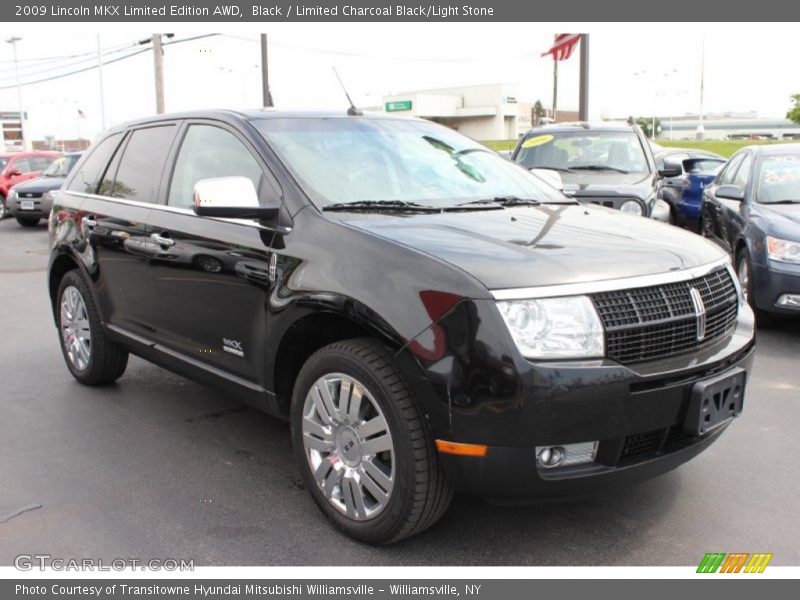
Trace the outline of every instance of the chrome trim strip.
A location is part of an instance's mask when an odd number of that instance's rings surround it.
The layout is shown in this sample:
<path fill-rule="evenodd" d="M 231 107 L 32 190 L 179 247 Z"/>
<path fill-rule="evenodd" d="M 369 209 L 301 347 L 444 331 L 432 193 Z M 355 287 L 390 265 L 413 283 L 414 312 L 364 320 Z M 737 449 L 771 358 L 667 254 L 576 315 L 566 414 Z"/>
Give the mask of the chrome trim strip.
<path fill-rule="evenodd" d="M 730 261 L 727 257 L 707 264 L 688 269 L 657 274 L 587 282 L 547 286 L 499 289 L 490 291 L 495 300 L 513 300 L 580 295 L 652 286 L 685 281 L 701 277 L 721 268 L 728 268 Z"/>
<path fill-rule="evenodd" d="M 176 207 L 155 203 L 148 203 L 119 198 L 86 193 L 77 192 L 69 190 L 62 190 L 63 193 L 80 198 L 98 200 L 153 210 L 158 210 L 191 216 L 206 219 L 211 219 L 228 223 L 232 223 L 260 229 L 266 228 L 254 220 L 244 219 L 226 219 L 214 217 L 200 217 L 189 209 Z M 286 227 L 281 233 L 288 233 L 292 230 Z"/>

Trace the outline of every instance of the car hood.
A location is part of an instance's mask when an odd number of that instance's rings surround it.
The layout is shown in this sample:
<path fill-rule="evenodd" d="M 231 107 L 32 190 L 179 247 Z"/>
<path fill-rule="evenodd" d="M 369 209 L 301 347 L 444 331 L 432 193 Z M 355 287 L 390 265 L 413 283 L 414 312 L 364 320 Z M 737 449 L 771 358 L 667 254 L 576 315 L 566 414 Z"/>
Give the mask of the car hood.
<path fill-rule="evenodd" d="M 18 194 L 25 193 L 44 193 L 55 190 L 60 188 L 65 181 L 65 177 L 40 177 L 35 179 L 23 182 L 14 186 L 12 189 L 15 190 Z"/>
<path fill-rule="evenodd" d="M 755 206 L 760 216 L 771 224 L 775 235 L 784 235 L 796 240 L 800 233 L 800 204 L 778 205 L 756 204 Z"/>
<path fill-rule="evenodd" d="M 588 196 L 608 197 L 621 196 L 634 196 L 645 200 L 653 190 L 654 179 L 652 175 L 639 173 L 622 173 L 587 171 L 581 171 L 572 173 L 560 173 L 565 192 L 579 197 Z"/>
<path fill-rule="evenodd" d="M 694 234 L 650 220 L 599 207 L 569 204 L 551 205 L 536 207 L 518 207 L 513 209 L 411 215 L 338 213 L 331 216 L 366 232 L 420 251 L 469 273 L 490 289 L 498 289 L 578 283 L 661 273 L 699 266 L 721 259 L 726 255 L 715 245 Z"/>

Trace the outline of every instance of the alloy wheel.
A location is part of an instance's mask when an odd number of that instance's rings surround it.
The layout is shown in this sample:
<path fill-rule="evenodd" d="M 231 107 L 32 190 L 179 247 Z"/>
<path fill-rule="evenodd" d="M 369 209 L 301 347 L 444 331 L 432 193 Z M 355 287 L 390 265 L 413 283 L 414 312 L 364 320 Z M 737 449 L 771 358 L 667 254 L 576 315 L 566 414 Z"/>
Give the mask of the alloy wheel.
<path fill-rule="evenodd" d="M 750 277 L 748 265 L 746 257 L 742 256 L 739 260 L 738 271 L 738 277 L 744 300 L 749 303 L 749 293 Z"/>
<path fill-rule="evenodd" d="M 395 480 L 395 451 L 391 434 L 385 417 L 371 392 L 353 377 L 340 373 L 329 373 L 318 379 L 309 390 L 304 403 L 301 429 L 305 454 L 314 479 L 320 490 L 331 505 L 344 515 L 356 521 L 365 521 L 377 517 L 388 506 Z"/>
<path fill-rule="evenodd" d="M 82 371 L 88 367 L 91 356 L 91 334 L 86 304 L 79 290 L 73 286 L 66 287 L 62 295 L 60 310 L 60 322 L 62 337 L 62 342 L 68 359 L 77 370 Z"/>

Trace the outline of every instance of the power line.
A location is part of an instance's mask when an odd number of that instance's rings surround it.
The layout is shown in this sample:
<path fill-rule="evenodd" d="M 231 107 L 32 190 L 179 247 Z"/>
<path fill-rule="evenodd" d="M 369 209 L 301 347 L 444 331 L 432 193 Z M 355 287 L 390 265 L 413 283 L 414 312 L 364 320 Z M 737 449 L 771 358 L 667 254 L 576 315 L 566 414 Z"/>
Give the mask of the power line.
<path fill-rule="evenodd" d="M 67 73 L 63 73 L 49 77 L 21 83 L 21 86 L 27 86 L 63 78 L 92 70 L 98 68 L 98 63 L 79 69 Z M 103 66 L 115 63 L 145 52 L 150 52 L 151 48 L 144 48 L 111 60 L 100 62 Z M 192 41 L 199 39 L 220 35 L 216 33 L 212 33 L 166 42 L 162 44 L 164 46 Z M 16 84 L 10 85 L 0 86 L 0 90 L 11 89 L 17 87 Z"/>
<path fill-rule="evenodd" d="M 35 62 L 38 64 L 20 65 L 20 70 L 30 69 L 34 69 L 55 63 L 63 62 L 77 58 L 96 56 L 96 50 L 94 51 L 68 55 L 48 57 L 30 58 L 20 58 L 18 62 Z M 120 50 L 133 44 L 120 44 L 101 49 L 103 52 L 111 52 Z M 14 66 L 8 67 L 0 68 L 0 72 L 14 71 Z M 13 63 L 13 60 L 0 60 L 0 63 Z"/>
<path fill-rule="evenodd" d="M 97 63 L 97 52 L 95 51 L 93 55 L 70 63 L 65 63 L 56 65 L 35 71 L 21 72 L 21 77 L 24 78 L 34 77 L 40 75 L 56 72 L 60 70 L 74 67 L 91 61 Z M 101 56 L 108 56 L 128 50 L 135 46 L 135 44 L 127 44 L 124 46 L 116 49 L 101 53 Z M 0 77 L 0 80 L 8 80 L 13 78 L 7 76 L 5 77 Z M 34 68 L 39 67 L 45 65 L 35 65 Z"/>

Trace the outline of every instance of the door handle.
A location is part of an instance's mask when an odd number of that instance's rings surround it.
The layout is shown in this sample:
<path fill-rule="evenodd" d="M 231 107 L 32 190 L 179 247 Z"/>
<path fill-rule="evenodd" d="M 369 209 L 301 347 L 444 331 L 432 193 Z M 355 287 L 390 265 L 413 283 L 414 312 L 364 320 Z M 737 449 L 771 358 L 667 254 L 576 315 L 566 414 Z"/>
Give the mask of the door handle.
<path fill-rule="evenodd" d="M 162 246 L 173 246 L 177 242 L 167 235 L 157 233 L 153 233 L 150 237 L 153 241 Z"/>
<path fill-rule="evenodd" d="M 86 227 L 91 229 L 97 226 L 98 222 L 95 220 L 94 215 L 90 215 L 83 218 L 83 222 L 86 226 Z"/>

